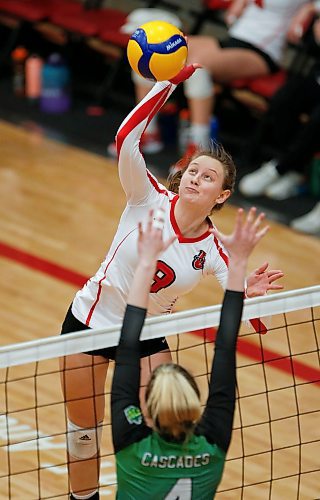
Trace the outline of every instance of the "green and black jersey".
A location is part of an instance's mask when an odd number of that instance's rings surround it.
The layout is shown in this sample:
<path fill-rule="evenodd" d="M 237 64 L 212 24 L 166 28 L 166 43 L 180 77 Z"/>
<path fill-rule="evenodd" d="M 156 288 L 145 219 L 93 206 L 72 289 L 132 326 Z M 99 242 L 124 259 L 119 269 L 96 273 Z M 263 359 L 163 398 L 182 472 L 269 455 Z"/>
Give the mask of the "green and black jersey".
<path fill-rule="evenodd" d="M 193 436 L 186 446 L 166 441 L 159 436 L 155 431 L 148 436 L 133 443 L 120 451 L 116 454 L 118 491 L 117 499 L 122 500 L 127 499 L 144 500 L 151 499 L 187 499 L 207 500 L 212 499 L 222 475 L 225 458 L 225 453 L 217 445 L 208 443 L 204 436 Z"/>
<path fill-rule="evenodd" d="M 139 405 L 140 363 L 140 352 L 139 337 L 143 326 L 146 310 L 128 305 L 125 316 L 116 357 L 116 363 L 112 387 L 111 404 L 113 441 L 116 459 L 118 488 L 117 499 L 125 500 L 208 500 L 213 498 L 222 476 L 226 453 L 230 444 L 235 402 L 236 371 L 235 356 L 237 336 L 241 319 L 243 300 L 243 292 L 226 291 L 222 309 L 220 323 L 217 334 L 215 352 L 209 386 L 209 395 L 203 415 L 193 435 L 187 443 L 178 443 L 167 440 L 151 429 L 145 424 Z"/>

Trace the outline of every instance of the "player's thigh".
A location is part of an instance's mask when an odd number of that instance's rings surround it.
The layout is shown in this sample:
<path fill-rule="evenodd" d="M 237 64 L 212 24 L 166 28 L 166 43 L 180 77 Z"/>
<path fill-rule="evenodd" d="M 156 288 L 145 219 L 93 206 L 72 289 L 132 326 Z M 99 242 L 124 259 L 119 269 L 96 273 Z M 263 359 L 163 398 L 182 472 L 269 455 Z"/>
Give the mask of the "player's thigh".
<path fill-rule="evenodd" d="M 271 73 L 268 66 L 263 56 L 254 50 L 239 48 L 222 48 L 219 44 L 216 39 L 207 36 L 201 37 L 192 37 L 188 38 L 188 45 L 189 49 L 188 62 L 193 63 L 198 62 L 212 74 L 214 80 L 221 82 L 228 82 L 234 79 L 241 78 L 247 78 L 265 75 Z"/>
<path fill-rule="evenodd" d="M 106 377 L 109 363 L 107 359 L 101 356 L 93 356 L 80 353 L 61 358 L 60 363 L 62 388 L 67 405 L 68 415 L 69 419 L 74 423 L 81 426 L 92 426 L 103 420 L 105 404 L 105 398 L 104 394 Z"/>
<path fill-rule="evenodd" d="M 214 37 L 206 36 L 188 36 L 188 64 L 195 63 L 201 64 L 206 68 L 210 63 L 210 62 L 221 49 L 218 41 Z"/>
<path fill-rule="evenodd" d="M 212 73 L 214 80 L 221 82 L 228 82 L 235 79 L 248 78 L 267 75 L 271 72 L 266 61 L 263 56 L 254 50 L 239 48 L 221 48 L 217 53 L 215 58 L 212 58 L 208 69 Z"/>

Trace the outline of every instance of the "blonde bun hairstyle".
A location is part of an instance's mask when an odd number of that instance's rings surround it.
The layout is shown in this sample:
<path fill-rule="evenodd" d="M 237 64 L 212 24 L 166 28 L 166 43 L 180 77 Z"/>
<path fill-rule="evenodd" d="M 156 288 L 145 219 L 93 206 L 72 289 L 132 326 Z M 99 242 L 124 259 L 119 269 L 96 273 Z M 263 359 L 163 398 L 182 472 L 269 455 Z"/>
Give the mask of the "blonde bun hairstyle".
<path fill-rule="evenodd" d="M 146 393 L 146 403 L 149 416 L 152 418 L 155 430 L 161 435 L 166 438 L 181 442 L 187 441 L 193 431 L 196 424 L 200 418 L 201 414 L 201 410 L 200 395 L 198 387 L 194 379 L 187 370 L 176 364 L 171 363 L 161 365 L 154 370 L 149 382 Z"/>

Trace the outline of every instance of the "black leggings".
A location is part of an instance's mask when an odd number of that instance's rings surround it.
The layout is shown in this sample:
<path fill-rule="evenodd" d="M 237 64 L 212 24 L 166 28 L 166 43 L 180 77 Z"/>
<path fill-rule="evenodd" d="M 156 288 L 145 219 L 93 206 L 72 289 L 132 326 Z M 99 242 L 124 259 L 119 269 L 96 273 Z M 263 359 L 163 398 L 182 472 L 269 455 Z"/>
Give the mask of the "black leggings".
<path fill-rule="evenodd" d="M 255 46 L 250 43 L 234 38 L 230 37 L 229 39 L 223 40 L 219 42 L 222 48 L 237 48 L 250 50 L 255 52 L 259 54 L 263 58 L 267 65 L 269 69 L 270 73 L 275 73 L 279 71 L 279 65 L 266 53 L 262 50 Z"/>

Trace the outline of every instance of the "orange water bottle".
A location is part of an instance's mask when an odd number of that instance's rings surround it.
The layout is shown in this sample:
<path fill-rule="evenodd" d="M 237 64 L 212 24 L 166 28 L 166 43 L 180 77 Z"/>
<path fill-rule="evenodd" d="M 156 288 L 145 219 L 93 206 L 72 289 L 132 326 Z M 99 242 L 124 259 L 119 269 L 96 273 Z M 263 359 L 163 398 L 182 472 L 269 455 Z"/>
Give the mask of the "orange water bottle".
<path fill-rule="evenodd" d="M 38 55 L 33 54 L 26 60 L 25 67 L 25 94 L 28 99 L 32 102 L 37 102 L 40 96 L 41 92 L 41 80 L 42 66 L 43 64 L 42 60 Z"/>

